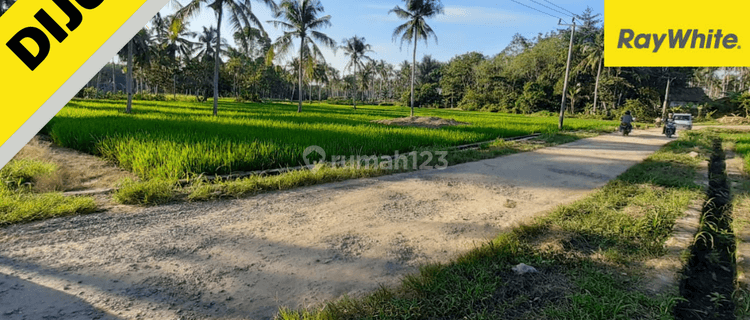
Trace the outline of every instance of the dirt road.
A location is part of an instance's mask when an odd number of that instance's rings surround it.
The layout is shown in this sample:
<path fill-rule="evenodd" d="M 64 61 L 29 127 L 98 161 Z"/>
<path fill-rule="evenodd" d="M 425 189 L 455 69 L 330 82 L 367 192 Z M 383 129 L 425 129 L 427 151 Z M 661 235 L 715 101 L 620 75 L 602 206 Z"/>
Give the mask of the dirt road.
<path fill-rule="evenodd" d="M 651 154 L 668 141 L 656 131 L 636 131 L 629 137 L 606 135 L 541 150 L 453 166 L 443 170 L 424 171 L 308 187 L 290 191 L 268 193 L 245 199 L 206 203 L 188 203 L 146 208 L 130 214 L 111 212 L 50 220 L 0 229 L 0 316 L 9 319 L 134 319 L 266 319 L 274 316 L 279 306 L 306 307 L 346 294 L 354 295 L 397 283 L 401 276 L 416 271 L 416 266 L 427 261 L 446 261 L 525 220 L 582 197 Z"/>

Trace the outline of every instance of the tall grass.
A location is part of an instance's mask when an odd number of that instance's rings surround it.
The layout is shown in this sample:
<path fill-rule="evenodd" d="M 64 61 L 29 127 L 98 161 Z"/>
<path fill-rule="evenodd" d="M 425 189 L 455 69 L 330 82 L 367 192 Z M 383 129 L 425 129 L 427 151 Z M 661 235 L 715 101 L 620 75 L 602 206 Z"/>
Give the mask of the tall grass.
<path fill-rule="evenodd" d="M 9 224 L 25 222 L 67 215 L 89 213 L 96 210 L 97 206 L 93 198 L 87 197 L 66 197 L 59 193 L 37 193 L 34 187 L 35 182 L 54 173 L 58 169 L 53 163 L 31 160 L 12 160 L 0 170 L 0 226 Z"/>
<path fill-rule="evenodd" d="M 220 102 L 220 117 L 212 117 L 208 103 L 142 101 L 134 103 L 134 114 L 126 115 L 121 101 L 71 101 L 45 128 L 57 144 L 105 157 L 118 163 L 143 179 L 177 179 L 203 173 L 214 174 L 298 166 L 303 163 L 303 150 L 313 144 L 322 147 L 328 155 L 378 155 L 413 151 L 419 148 L 451 146 L 537 132 L 557 132 L 557 119 L 553 117 L 531 117 L 519 115 L 466 112 L 451 110 L 420 110 L 420 115 L 452 118 L 472 125 L 433 129 L 410 127 L 394 127 L 369 122 L 375 120 L 408 116 L 408 110 L 400 107 L 364 106 L 355 111 L 347 107 L 322 104 L 307 106 L 302 114 L 298 114 L 294 106 L 287 104 L 247 104 L 225 101 Z M 611 130 L 615 123 L 604 121 L 568 119 L 565 126 L 571 130 Z"/>

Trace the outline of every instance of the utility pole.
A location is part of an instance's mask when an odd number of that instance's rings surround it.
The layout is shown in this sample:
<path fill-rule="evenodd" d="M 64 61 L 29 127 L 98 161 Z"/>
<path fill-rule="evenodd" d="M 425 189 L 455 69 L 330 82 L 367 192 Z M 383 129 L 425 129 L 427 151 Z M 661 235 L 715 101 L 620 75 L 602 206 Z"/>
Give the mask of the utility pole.
<path fill-rule="evenodd" d="M 565 106 L 566 95 L 568 83 L 572 53 L 573 42 L 576 25 L 575 18 L 572 18 L 572 24 L 562 24 L 562 20 L 561 18 L 558 24 L 562 26 L 571 26 L 571 34 L 566 69 L 563 89 L 562 94 L 562 99 L 560 111 L 559 122 L 559 130 L 563 130 L 563 122 L 564 118 Z"/>
<path fill-rule="evenodd" d="M 671 77 L 667 77 L 667 83 L 665 95 L 663 104 L 662 115 L 662 122 L 663 130 L 663 132 L 665 127 L 666 129 L 667 115 L 667 110 L 668 104 L 669 94 L 671 83 L 672 78 Z"/>

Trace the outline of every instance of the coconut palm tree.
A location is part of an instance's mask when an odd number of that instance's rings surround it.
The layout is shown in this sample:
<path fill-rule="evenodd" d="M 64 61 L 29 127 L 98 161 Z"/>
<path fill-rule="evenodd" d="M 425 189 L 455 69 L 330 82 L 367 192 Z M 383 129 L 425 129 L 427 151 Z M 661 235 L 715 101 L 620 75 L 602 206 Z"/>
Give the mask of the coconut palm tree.
<path fill-rule="evenodd" d="M 165 33 L 165 45 L 166 53 L 169 57 L 172 64 L 173 82 L 173 94 L 176 99 L 176 77 L 180 64 L 178 60 L 178 55 L 185 59 L 189 57 L 193 54 L 195 43 L 189 39 L 196 38 L 197 33 L 193 32 L 188 29 L 188 22 L 175 19 L 173 15 L 167 18 L 168 22 L 168 28 Z"/>
<path fill-rule="evenodd" d="M 143 28 L 129 41 L 125 48 L 121 49 L 118 54 L 121 59 L 126 58 L 127 60 L 127 64 L 126 89 L 128 97 L 126 109 L 126 113 L 132 113 L 132 100 L 133 92 L 132 87 L 133 79 L 134 57 L 138 59 L 139 64 L 142 66 L 150 62 L 150 58 L 149 56 L 151 39 L 147 30 Z"/>
<path fill-rule="evenodd" d="M 596 108 L 598 100 L 598 95 L 601 72 L 603 64 L 604 43 L 603 38 L 603 31 L 599 31 L 594 37 L 594 41 L 586 44 L 583 49 L 583 52 L 585 56 L 581 63 L 581 67 L 586 68 L 597 68 L 597 74 L 595 84 L 595 86 L 592 113 L 596 114 Z"/>
<path fill-rule="evenodd" d="M 2 16 L 16 1 L 17 0 L 0 0 L 0 16 Z"/>
<path fill-rule="evenodd" d="M 341 81 L 340 74 L 339 70 L 335 68 L 330 64 L 326 64 L 325 67 L 326 77 L 328 80 L 329 97 L 333 97 L 334 95 L 333 91 L 335 86 L 339 85 L 340 81 Z"/>
<path fill-rule="evenodd" d="M 381 76 L 383 79 L 387 84 L 386 99 L 390 99 L 391 98 L 393 77 L 394 77 L 396 73 L 393 65 L 389 63 L 386 62 L 382 71 Z"/>
<path fill-rule="evenodd" d="M 368 99 L 372 100 L 372 89 L 374 89 L 374 82 L 376 74 L 375 65 L 375 61 L 370 61 L 364 65 L 360 73 L 362 93 L 363 99 L 363 105 L 367 98 Z"/>
<path fill-rule="evenodd" d="M 217 35 L 218 34 L 217 30 L 212 27 L 209 28 L 203 27 L 203 32 L 199 35 L 197 44 L 198 50 L 196 57 L 200 57 L 202 60 L 209 59 L 213 60 L 216 56 L 220 56 L 226 54 L 228 46 L 226 39 L 222 39 L 220 47 L 216 44 L 218 40 Z M 218 47 L 218 50 L 215 49 Z"/>
<path fill-rule="evenodd" d="M 322 100 L 322 90 L 324 83 L 326 86 L 330 83 L 330 79 L 328 77 L 328 69 L 327 71 L 328 65 L 325 63 L 317 63 L 314 69 L 313 77 L 318 85 L 318 101 L 321 102 Z"/>
<path fill-rule="evenodd" d="M 364 69 L 364 62 L 374 61 L 366 54 L 372 52 L 373 52 L 370 45 L 365 43 L 365 37 L 358 37 L 355 35 L 354 37 L 342 40 L 344 44 L 340 47 L 344 52 L 345 56 L 349 57 L 349 61 L 345 67 L 345 71 L 354 68 L 354 73 L 355 79 L 360 70 Z M 356 110 L 357 84 L 354 88 L 355 92 L 353 102 L 354 109 Z"/>
<path fill-rule="evenodd" d="M 427 24 L 425 20 L 436 16 L 443 13 L 444 9 L 440 0 L 404 0 L 405 4 L 405 9 L 397 6 L 388 13 L 395 13 L 397 17 L 408 21 L 397 27 L 393 33 L 393 41 L 400 37 L 402 46 L 404 42 L 413 43 L 414 47 L 411 74 L 411 116 L 414 117 L 414 105 L 415 95 L 414 90 L 416 58 L 417 44 L 420 39 L 425 41 L 426 45 L 429 38 L 433 37 L 437 44 L 437 36 L 431 27 Z"/>
<path fill-rule="evenodd" d="M 255 57 L 255 51 L 257 50 L 262 52 L 262 48 L 255 48 L 254 46 L 258 45 L 263 43 L 268 36 L 265 31 L 257 28 L 251 27 L 246 27 L 241 30 L 234 33 L 234 39 L 240 50 L 245 56 L 253 58 Z"/>
<path fill-rule="evenodd" d="M 304 68 L 306 64 L 312 66 L 315 61 L 322 62 L 326 62 L 316 42 L 318 42 L 327 47 L 335 50 L 336 46 L 336 42 L 326 35 L 317 30 L 321 28 L 331 26 L 331 16 L 327 15 L 319 18 L 318 15 L 324 12 L 324 8 L 319 0 L 283 0 L 279 5 L 279 9 L 274 16 L 277 20 L 268 22 L 281 29 L 285 32 L 273 43 L 273 49 L 268 53 L 286 55 L 293 46 L 293 41 L 296 37 L 300 39 L 299 55 L 298 59 L 302 62 L 298 64 L 299 69 L 298 74 L 298 82 L 300 93 L 299 97 L 298 112 L 301 112 Z"/>
<path fill-rule="evenodd" d="M 184 21 L 188 18 L 198 14 L 205 8 L 209 8 L 213 10 L 217 17 L 216 38 L 221 39 L 221 33 L 222 21 L 225 13 L 228 15 L 230 26 L 234 32 L 248 26 L 255 26 L 262 30 L 263 26 L 252 11 L 250 0 L 190 0 L 189 3 L 177 11 L 177 18 Z M 220 59 L 219 54 L 221 50 L 214 50 L 214 57 L 215 62 L 214 69 L 214 102 L 213 115 L 218 116 L 218 104 L 219 92 L 218 88 L 219 82 L 219 75 Z M 278 8 L 273 0 L 256 0 L 276 11 Z M 221 43 L 220 39 L 217 43 Z"/>

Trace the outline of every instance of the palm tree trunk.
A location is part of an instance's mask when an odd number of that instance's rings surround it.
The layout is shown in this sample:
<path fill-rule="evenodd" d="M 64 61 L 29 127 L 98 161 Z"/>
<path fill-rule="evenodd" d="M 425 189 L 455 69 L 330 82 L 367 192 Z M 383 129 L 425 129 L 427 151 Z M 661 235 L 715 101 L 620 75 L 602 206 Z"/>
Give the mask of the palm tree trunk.
<path fill-rule="evenodd" d="M 95 99 L 98 99 L 99 95 L 100 86 L 101 76 L 102 71 L 100 69 L 100 71 L 97 76 L 97 80 L 96 89 Z"/>
<path fill-rule="evenodd" d="M 415 82 L 415 70 L 416 62 L 417 38 L 417 34 L 415 31 L 414 36 L 414 44 L 413 59 L 411 77 L 411 117 L 414 117 L 415 93 L 415 88 L 414 90 Z"/>
<path fill-rule="evenodd" d="M 218 115 L 218 109 L 219 87 L 218 89 L 219 81 L 219 70 L 220 64 L 219 55 L 221 48 L 221 25 L 223 12 L 223 8 L 218 8 L 217 33 L 217 44 L 215 50 L 215 59 L 214 82 L 214 96 L 213 115 L 216 116 Z"/>
<path fill-rule="evenodd" d="M 115 94 L 116 92 L 116 87 L 115 70 L 115 61 L 113 57 L 112 64 L 112 84 L 113 92 L 111 93 Z"/>
<path fill-rule="evenodd" d="M 356 110 L 356 106 L 358 91 L 358 83 L 357 81 L 358 67 L 355 62 L 354 83 L 355 81 L 354 89 L 353 102 L 354 110 Z"/>
<path fill-rule="evenodd" d="M 745 91 L 744 90 L 744 79 L 745 69 L 747 68 L 741 67 L 740 70 L 740 76 L 739 87 L 740 85 L 739 92 Z"/>
<path fill-rule="evenodd" d="M 601 72 L 603 61 L 604 60 L 600 58 L 596 80 L 593 105 L 593 111 L 592 109 L 593 114 L 596 114 L 596 109 L 598 97 L 598 93 L 599 83 Z"/>
<path fill-rule="evenodd" d="M 722 81 L 722 97 L 726 97 L 727 96 L 726 91 L 727 93 L 728 77 L 728 70 L 725 66 L 723 69 L 724 75 Z"/>
<path fill-rule="evenodd" d="M 128 59 L 126 83 L 127 97 L 127 102 L 126 113 L 132 113 L 132 102 L 133 94 L 132 90 L 133 58 L 133 41 L 131 40 L 128 44 Z"/>
<path fill-rule="evenodd" d="M 302 105 L 303 93 L 302 95 L 303 85 L 302 79 L 303 69 L 303 60 L 302 62 L 303 57 L 304 41 L 304 37 L 301 37 L 300 49 L 299 58 L 299 71 L 298 75 L 299 89 L 299 96 L 298 113 L 301 113 Z"/>
<path fill-rule="evenodd" d="M 380 82 L 380 86 L 378 94 L 378 97 L 381 101 L 383 94 L 382 96 L 383 90 L 382 92 L 383 86 L 383 80 L 381 77 Z"/>

